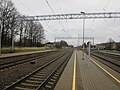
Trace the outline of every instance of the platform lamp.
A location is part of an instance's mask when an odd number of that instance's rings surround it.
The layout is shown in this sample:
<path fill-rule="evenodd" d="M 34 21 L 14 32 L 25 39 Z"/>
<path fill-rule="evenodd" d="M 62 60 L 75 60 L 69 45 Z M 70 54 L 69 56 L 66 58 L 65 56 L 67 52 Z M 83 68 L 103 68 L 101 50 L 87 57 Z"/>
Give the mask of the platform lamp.
<path fill-rule="evenodd" d="M 84 48 L 85 50 L 84 45 L 84 35 L 85 23 L 85 12 L 81 12 L 82 15 L 83 13 L 83 51 L 82 56 L 82 60 L 84 60 Z"/>

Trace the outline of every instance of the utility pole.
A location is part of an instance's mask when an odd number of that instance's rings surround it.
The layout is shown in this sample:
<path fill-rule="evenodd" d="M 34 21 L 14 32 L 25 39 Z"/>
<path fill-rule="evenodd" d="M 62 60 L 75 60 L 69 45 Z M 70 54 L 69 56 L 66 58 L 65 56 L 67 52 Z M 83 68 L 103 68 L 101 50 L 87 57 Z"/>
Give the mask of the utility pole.
<path fill-rule="evenodd" d="M 14 38 L 15 40 L 14 35 L 13 33 L 12 43 L 12 47 L 11 47 L 13 51 L 14 47 Z"/>
<path fill-rule="evenodd" d="M 56 37 L 54 37 L 54 50 L 56 47 Z"/>
<path fill-rule="evenodd" d="M 1 39 L 2 27 L 2 12 L 0 12 L 0 56 L 1 54 L 1 50 L 2 52 L 1 45 Z"/>
<path fill-rule="evenodd" d="M 91 42 L 89 40 L 88 44 L 89 43 L 88 55 L 90 59 L 90 54 L 91 46 Z"/>
<path fill-rule="evenodd" d="M 84 36 L 85 24 L 85 12 L 81 12 L 82 15 L 83 13 L 83 51 L 82 60 L 84 60 L 84 48 L 85 50 L 84 43 Z"/>
<path fill-rule="evenodd" d="M 79 46 L 79 33 L 78 35 L 78 48 Z"/>

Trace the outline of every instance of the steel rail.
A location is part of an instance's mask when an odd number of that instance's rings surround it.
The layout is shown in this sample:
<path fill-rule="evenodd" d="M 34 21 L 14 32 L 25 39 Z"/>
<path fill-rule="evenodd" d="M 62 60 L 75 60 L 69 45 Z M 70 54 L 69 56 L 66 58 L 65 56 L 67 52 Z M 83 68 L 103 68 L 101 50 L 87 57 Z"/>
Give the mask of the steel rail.
<path fill-rule="evenodd" d="M 56 82 L 53 82 L 55 83 L 53 84 L 57 83 L 58 80 L 64 69 L 64 68 L 69 60 L 71 56 L 71 55 L 67 57 L 67 59 L 62 61 L 54 70 L 45 80 L 36 90 L 42 90 L 46 89 L 45 86 L 45 84 L 46 86 L 52 77 L 53 75 L 54 77 L 54 75 L 59 69 L 63 64 L 63 69 L 57 77 L 57 78 Z M 53 87 L 51 86 L 51 89 L 55 88 Z M 65 62 L 66 60 L 66 64 Z M 54 85 L 52 85 L 54 86 L 56 85 Z M 64 64 L 65 64 L 65 65 L 64 66 Z M 49 87 L 49 89 L 50 89 L 50 88 Z"/>
<path fill-rule="evenodd" d="M 64 56 L 65 56 L 65 54 L 63 55 L 62 53 L 62 55 L 58 57 L 53 60 L 52 60 L 49 62 L 41 66 L 41 67 L 29 74 L 19 80 L 11 85 L 5 88 L 4 90 L 12 90 L 18 85 L 22 82 L 36 73 L 40 71 L 51 64 L 52 63 Z"/>
<path fill-rule="evenodd" d="M 28 62 L 33 61 L 40 58 L 44 58 L 43 57 L 48 55 L 48 53 L 45 53 L 39 56 L 34 56 L 26 58 L 20 60 L 16 60 L 14 61 L 1 64 L 0 65 L 0 70 L 2 70 L 6 68 L 7 68 L 21 64 Z"/>
<path fill-rule="evenodd" d="M 110 61 L 107 59 L 108 57 L 105 58 L 97 54 L 91 53 L 91 54 L 93 57 L 94 59 L 96 57 L 100 59 L 101 60 L 97 60 L 111 68 L 119 73 L 120 73 L 120 67 L 119 63 L 117 63 L 113 60 L 114 61 Z"/>
<path fill-rule="evenodd" d="M 111 53 L 105 52 L 99 52 L 100 54 L 114 59 L 117 60 L 119 60 L 120 62 L 120 55 Z"/>

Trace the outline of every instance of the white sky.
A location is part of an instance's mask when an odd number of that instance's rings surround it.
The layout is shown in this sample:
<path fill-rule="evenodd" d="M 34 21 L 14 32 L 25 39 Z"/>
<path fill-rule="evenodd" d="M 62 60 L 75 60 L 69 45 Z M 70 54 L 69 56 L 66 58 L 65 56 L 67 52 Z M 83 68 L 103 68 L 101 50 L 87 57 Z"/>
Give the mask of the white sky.
<path fill-rule="evenodd" d="M 48 0 L 48 1 L 55 13 L 55 14 L 64 13 L 62 14 L 71 13 L 78 13 L 83 11 L 86 12 L 102 12 L 107 11 L 105 12 L 116 11 L 120 11 L 120 0 Z M 91 19 L 85 21 L 85 37 L 94 37 L 95 39 L 95 43 L 107 42 L 109 38 L 113 38 L 115 41 L 119 42 L 120 40 L 120 19 Z M 60 37 L 75 36 L 77 37 L 79 33 L 80 38 L 81 36 L 82 38 L 82 20 L 60 20 L 60 21 L 63 25 L 63 26 L 56 20 L 54 21 L 43 21 L 41 22 L 45 30 L 49 31 L 44 33 L 46 34 L 46 39 L 49 41 L 54 41 L 54 37 Z M 49 7 L 45 1 L 46 0 L 11 0 L 14 2 L 15 6 L 21 14 L 28 15 L 40 15 L 53 14 Z M 65 40 L 70 44 L 78 45 L 78 41 L 77 39 L 75 40 Z M 82 42 L 82 40 L 80 40 L 80 45 Z M 85 40 L 86 42 L 92 40 Z"/>

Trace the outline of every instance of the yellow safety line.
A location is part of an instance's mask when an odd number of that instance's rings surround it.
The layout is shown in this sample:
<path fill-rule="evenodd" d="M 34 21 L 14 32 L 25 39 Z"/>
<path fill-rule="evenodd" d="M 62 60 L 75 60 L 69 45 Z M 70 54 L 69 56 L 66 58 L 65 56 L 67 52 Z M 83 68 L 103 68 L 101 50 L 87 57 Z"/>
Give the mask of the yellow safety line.
<path fill-rule="evenodd" d="M 76 52 L 75 52 L 74 65 L 73 79 L 72 90 L 76 90 Z"/>
<path fill-rule="evenodd" d="M 114 79 L 119 83 L 120 83 L 120 80 L 118 79 L 106 70 L 95 61 L 92 59 L 90 60 L 94 63 L 105 72 Z"/>

